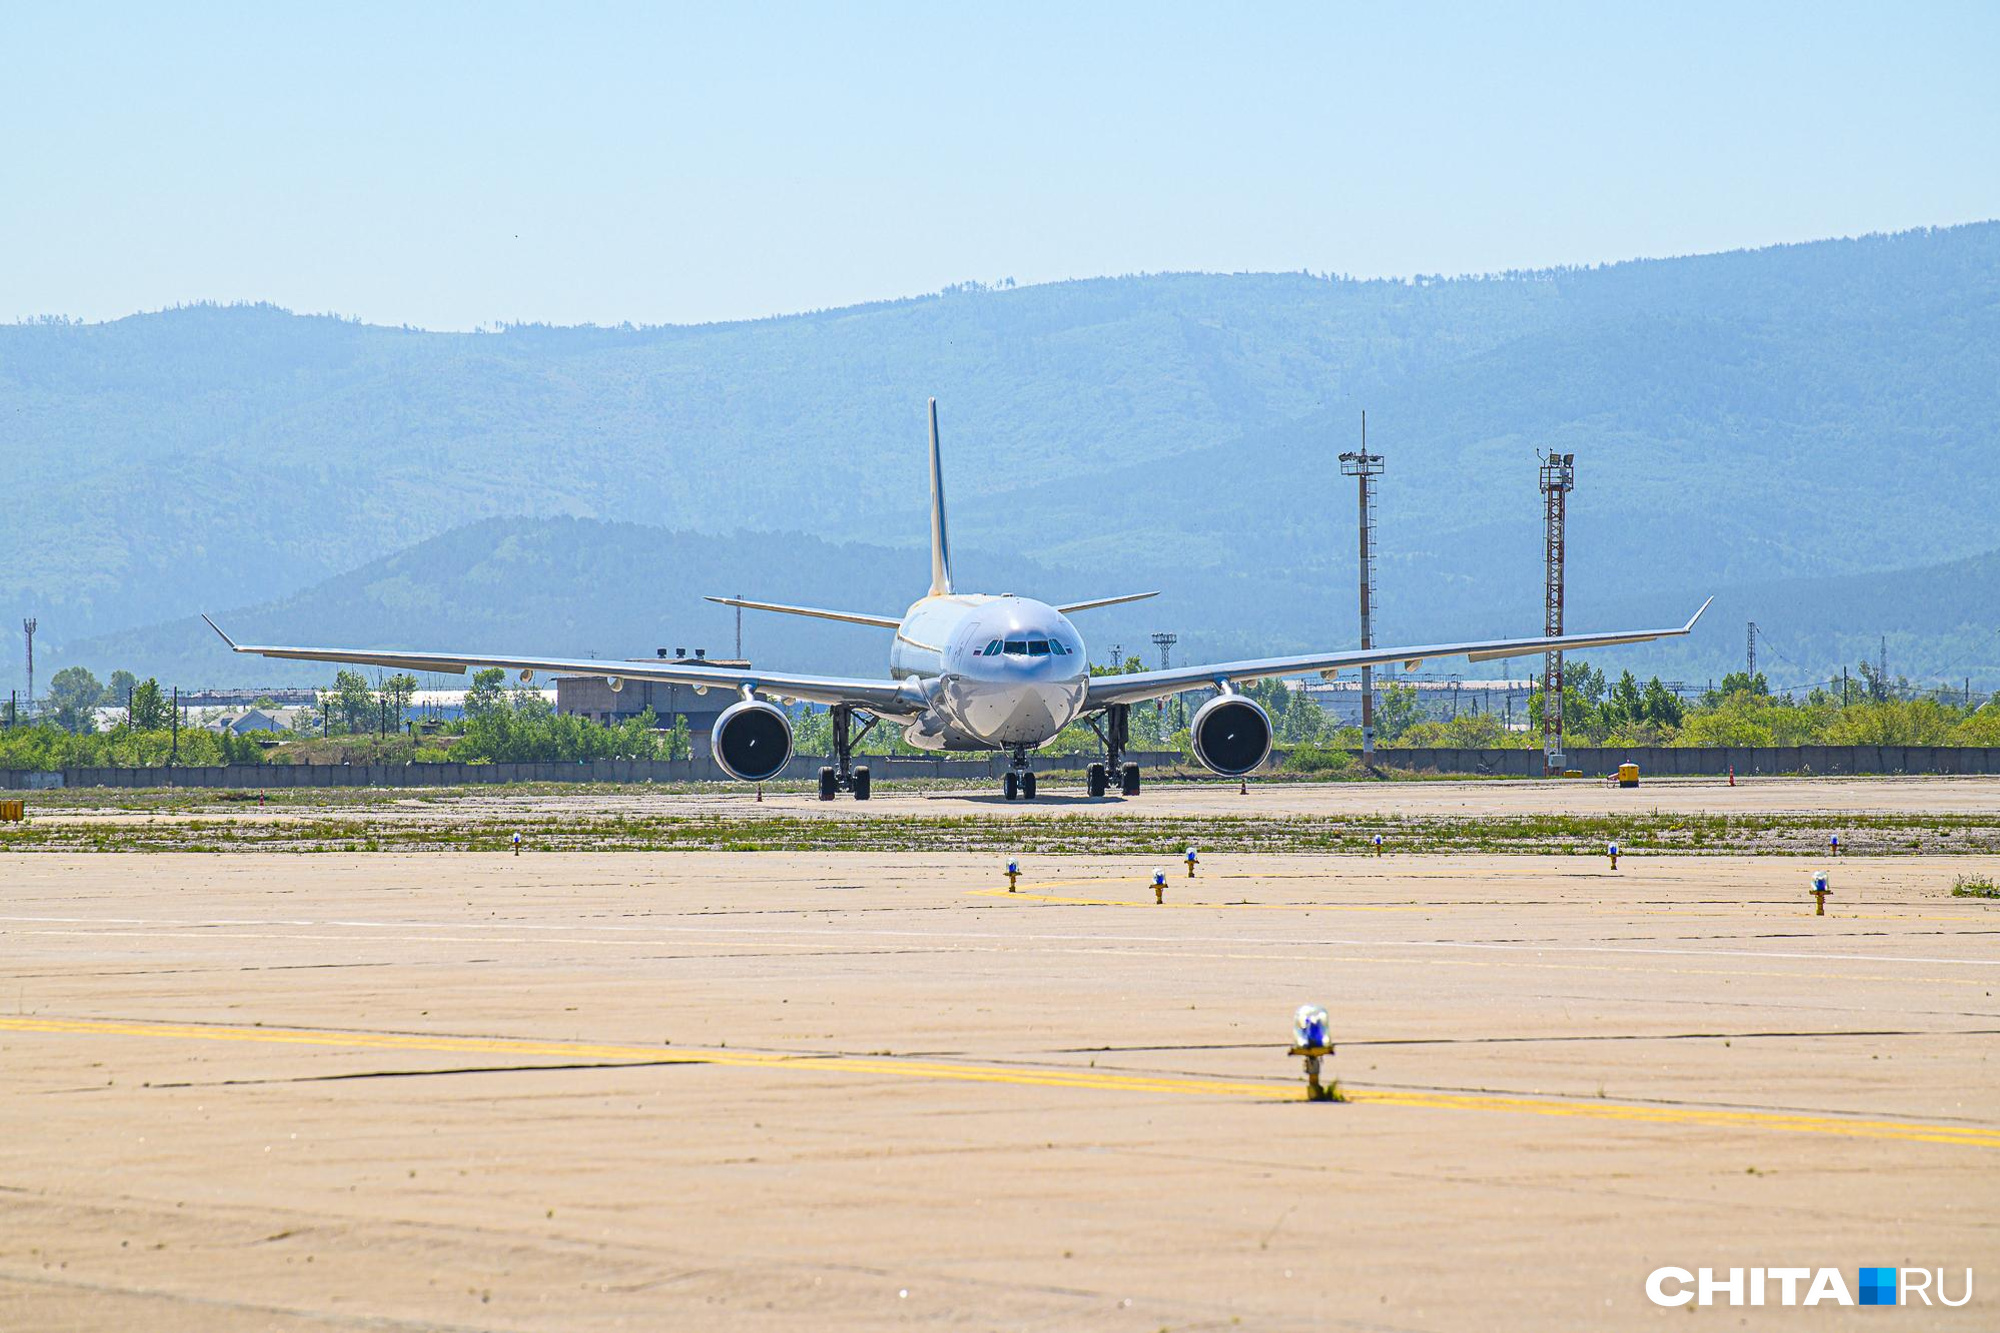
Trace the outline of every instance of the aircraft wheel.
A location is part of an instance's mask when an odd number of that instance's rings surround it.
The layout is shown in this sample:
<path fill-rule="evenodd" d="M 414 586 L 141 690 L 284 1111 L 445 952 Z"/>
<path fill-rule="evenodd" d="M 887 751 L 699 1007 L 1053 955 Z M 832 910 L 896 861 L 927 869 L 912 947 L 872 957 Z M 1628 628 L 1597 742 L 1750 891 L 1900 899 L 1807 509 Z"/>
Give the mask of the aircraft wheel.
<path fill-rule="evenodd" d="M 866 766 L 857 766 L 852 773 L 852 789 L 854 798 L 858 801 L 869 800 L 871 788 L 871 778 L 870 769 Z"/>
<path fill-rule="evenodd" d="M 1139 794 L 1140 788 L 1140 773 L 1139 766 L 1135 763 L 1129 763 L 1123 766 L 1121 777 L 1121 786 L 1122 794 L 1126 796 L 1135 796 Z"/>
<path fill-rule="evenodd" d="M 819 800 L 828 801 L 834 800 L 837 792 L 837 782 L 834 769 L 830 766 L 819 769 L 818 788 Z"/>
<path fill-rule="evenodd" d="M 1035 799 L 1037 787 L 1037 779 L 1033 771 L 1022 773 L 1021 782 L 1022 794 L 1024 799 L 1031 800 Z"/>
<path fill-rule="evenodd" d="M 1018 776 L 1011 768 L 1005 775 L 1003 781 L 1003 794 L 1005 799 L 1011 801 L 1017 799 L 1019 792 L 1019 781 Z"/>
<path fill-rule="evenodd" d="M 1106 794 L 1108 787 L 1105 765 L 1093 762 L 1087 769 L 1087 788 L 1089 796 L 1093 798 L 1101 798 Z"/>

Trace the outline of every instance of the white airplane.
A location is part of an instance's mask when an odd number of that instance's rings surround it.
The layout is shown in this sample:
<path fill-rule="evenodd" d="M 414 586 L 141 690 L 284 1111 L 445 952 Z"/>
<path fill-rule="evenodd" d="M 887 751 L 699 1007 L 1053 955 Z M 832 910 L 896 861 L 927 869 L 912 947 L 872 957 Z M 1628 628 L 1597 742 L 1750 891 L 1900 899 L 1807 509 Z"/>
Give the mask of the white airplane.
<path fill-rule="evenodd" d="M 609 671 L 603 660 L 534 656 L 239 645 L 203 616 L 233 651 L 280 659 L 356 663 L 435 673 L 499 666 L 527 682 L 538 672 L 604 676 L 614 691 L 633 679 L 735 691 L 743 697 L 719 714 L 711 734 L 711 755 L 738 780 L 760 782 L 779 775 L 792 755 L 792 728 L 785 706 L 802 701 L 831 706 L 836 763 L 819 771 L 819 798 L 830 801 L 841 789 L 868 800 L 870 769 L 852 764 L 854 743 L 880 720 L 893 720 L 911 745 L 925 750 L 1007 752 L 1013 760 L 1002 784 L 1006 799 L 1035 798 L 1037 781 L 1026 756 L 1079 718 L 1091 725 L 1104 745 L 1105 761 L 1088 766 L 1087 791 L 1098 798 L 1115 782 L 1126 797 L 1139 794 L 1139 768 L 1125 761 L 1130 706 L 1190 689 L 1213 687 L 1219 692 L 1193 715 L 1189 731 L 1196 757 L 1215 773 L 1238 777 L 1261 767 L 1272 749 L 1272 727 L 1265 711 L 1237 688 L 1247 681 L 1398 663 L 1412 670 L 1424 660 L 1462 655 L 1474 661 L 1649 641 L 1689 634 L 1709 603 L 1679 628 L 1302 654 L 1093 677 L 1071 613 L 1156 596 L 1149 592 L 1054 605 L 1018 596 L 957 592 L 951 575 L 935 399 L 930 400 L 931 583 L 928 593 L 899 617 L 715 597 L 706 600 L 733 606 L 893 629 L 888 680 L 833 677 L 673 662 L 630 662 Z"/>

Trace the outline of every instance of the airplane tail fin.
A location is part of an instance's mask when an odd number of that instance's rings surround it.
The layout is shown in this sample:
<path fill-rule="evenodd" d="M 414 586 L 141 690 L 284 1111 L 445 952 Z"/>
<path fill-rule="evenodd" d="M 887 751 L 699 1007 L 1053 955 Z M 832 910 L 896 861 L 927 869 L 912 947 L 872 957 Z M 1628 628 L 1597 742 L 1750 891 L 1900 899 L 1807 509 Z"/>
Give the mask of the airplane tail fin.
<path fill-rule="evenodd" d="M 951 595 L 952 586 L 937 417 L 937 400 L 933 396 L 929 401 L 929 434 L 931 545 L 931 596 Z"/>

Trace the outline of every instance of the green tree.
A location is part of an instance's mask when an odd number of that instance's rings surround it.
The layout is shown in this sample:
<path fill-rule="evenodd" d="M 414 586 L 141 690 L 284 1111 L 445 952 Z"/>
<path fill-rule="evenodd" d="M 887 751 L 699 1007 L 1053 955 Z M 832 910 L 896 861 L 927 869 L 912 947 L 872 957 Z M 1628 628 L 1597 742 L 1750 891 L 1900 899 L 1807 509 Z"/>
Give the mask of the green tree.
<path fill-rule="evenodd" d="M 118 669 L 112 673 L 105 690 L 101 706 L 117 708 L 126 707 L 132 692 L 139 682 L 133 672 Z"/>
<path fill-rule="evenodd" d="M 157 731 L 171 726 L 171 707 L 156 679 L 148 678 L 145 682 L 134 685 L 129 693 L 129 706 L 127 710 L 127 725 L 137 731 Z"/>
<path fill-rule="evenodd" d="M 104 688 L 92 672 L 80 666 L 72 666 L 57 672 L 50 682 L 47 697 L 59 726 L 73 734 L 87 734 L 95 730 L 93 711 L 103 698 Z"/>
<path fill-rule="evenodd" d="M 475 673 L 464 698 L 464 714 L 467 719 L 479 718 L 509 705 L 504 688 L 505 672 L 498 667 L 483 669 Z"/>
<path fill-rule="evenodd" d="M 1423 719 L 1423 707 L 1417 690 L 1411 685 L 1390 685 L 1382 687 L 1375 713 L 1375 724 L 1378 741 L 1395 742 L 1410 728 Z"/>
<path fill-rule="evenodd" d="M 1685 711 L 1680 699 L 1663 685 L 1658 676 L 1654 676 L 1647 684 L 1641 702 L 1641 715 L 1647 724 L 1663 732 L 1669 732 L 1682 724 Z"/>
<path fill-rule="evenodd" d="M 338 671 L 332 689 L 323 694 L 321 706 L 327 712 L 332 730 L 343 734 L 362 733 L 372 730 L 376 719 L 375 698 L 365 678 L 356 671 L 343 669 Z"/>
<path fill-rule="evenodd" d="M 400 673 L 389 677 L 382 682 L 381 699 L 387 703 L 392 729 L 400 729 L 403 721 L 410 709 L 419 686 L 417 677 L 408 673 Z"/>

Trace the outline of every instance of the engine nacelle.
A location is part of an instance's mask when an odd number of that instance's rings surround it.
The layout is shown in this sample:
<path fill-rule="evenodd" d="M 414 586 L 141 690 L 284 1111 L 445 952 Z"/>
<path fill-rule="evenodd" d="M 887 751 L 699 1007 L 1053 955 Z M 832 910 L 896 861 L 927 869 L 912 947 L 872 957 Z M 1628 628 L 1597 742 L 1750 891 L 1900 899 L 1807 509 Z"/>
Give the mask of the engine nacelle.
<path fill-rule="evenodd" d="M 1223 694 L 1207 702 L 1195 714 L 1190 725 L 1190 733 L 1196 757 L 1211 771 L 1230 776 L 1242 776 L 1261 766 L 1269 756 L 1272 747 L 1273 731 L 1267 714 L 1261 706 L 1243 695 Z"/>
<path fill-rule="evenodd" d="M 788 717 L 781 709 L 767 702 L 746 699 L 729 707 L 718 716 L 711 731 L 711 756 L 729 774 L 740 781 L 761 782 L 773 778 L 784 768 L 792 753 L 792 732 Z"/>

